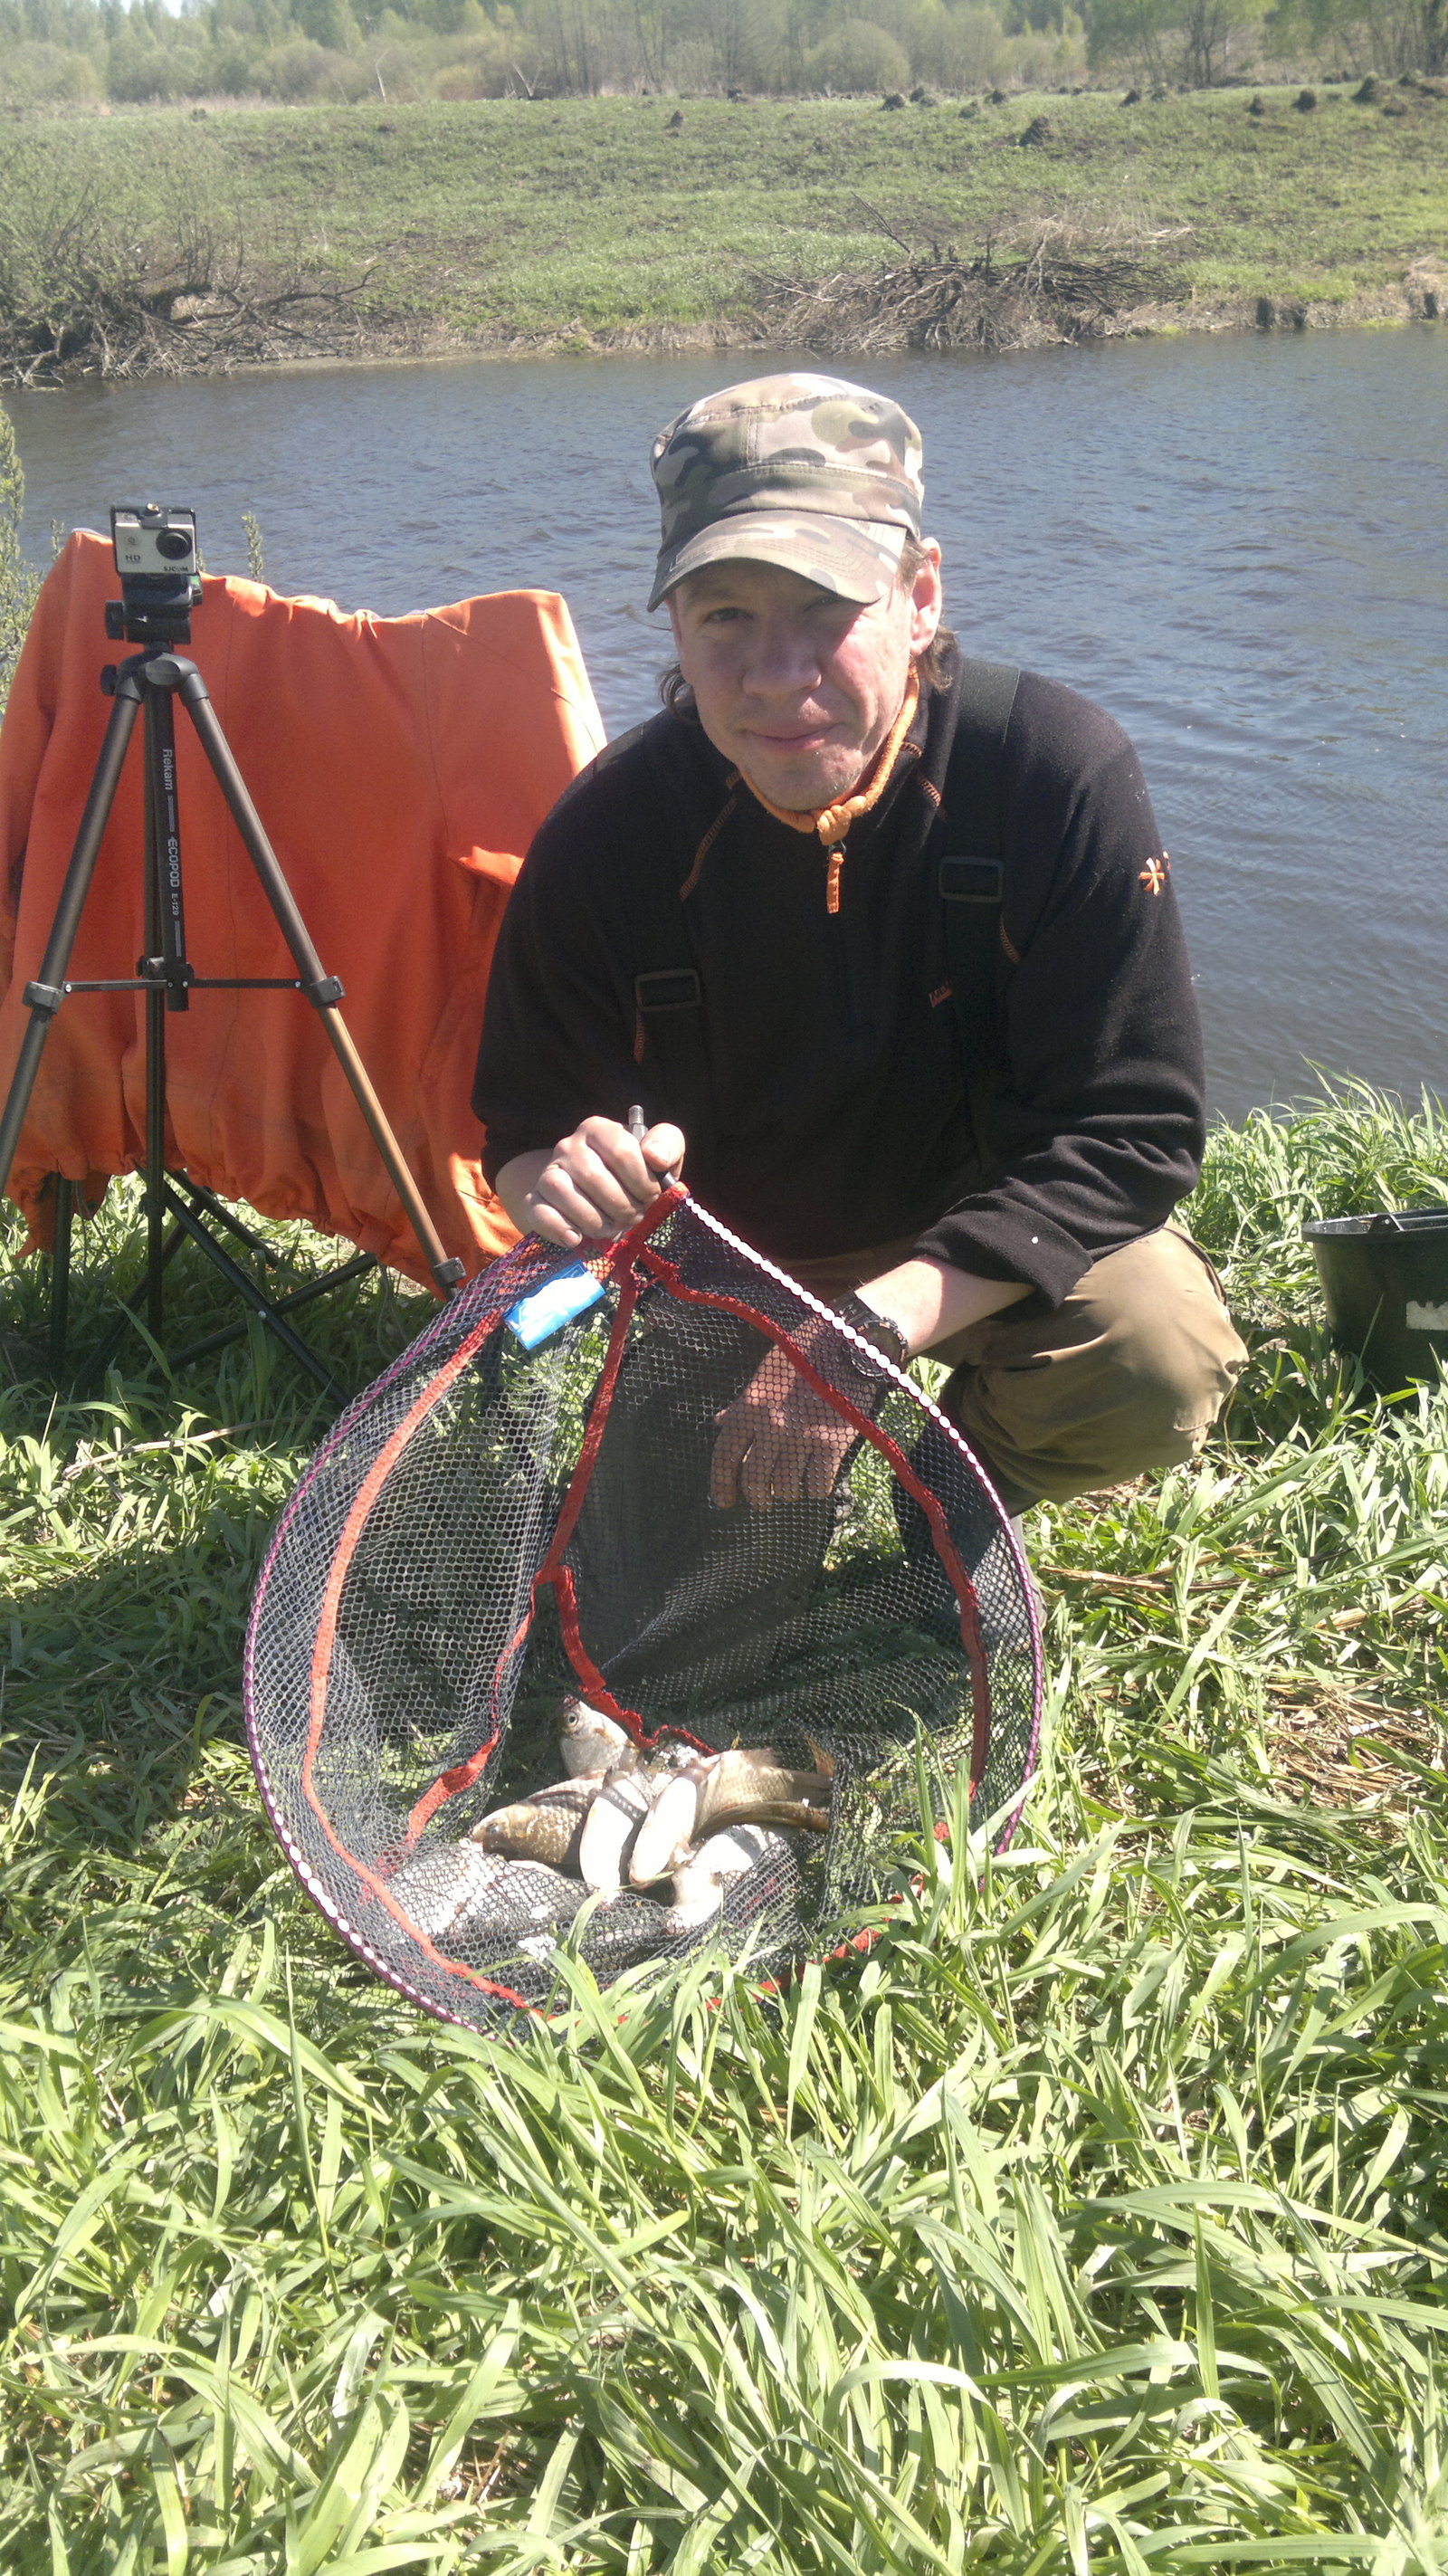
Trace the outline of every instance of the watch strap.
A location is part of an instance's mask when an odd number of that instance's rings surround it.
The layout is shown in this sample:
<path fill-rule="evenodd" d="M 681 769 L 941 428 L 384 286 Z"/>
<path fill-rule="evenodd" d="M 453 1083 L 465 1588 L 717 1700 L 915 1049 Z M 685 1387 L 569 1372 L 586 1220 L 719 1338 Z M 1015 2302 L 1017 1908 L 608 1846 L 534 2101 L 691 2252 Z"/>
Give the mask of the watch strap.
<path fill-rule="evenodd" d="M 852 1291 L 834 1300 L 836 1312 L 883 1356 L 900 1369 L 907 1367 L 911 1356 L 909 1342 L 901 1328 L 889 1317 L 879 1312 Z"/>

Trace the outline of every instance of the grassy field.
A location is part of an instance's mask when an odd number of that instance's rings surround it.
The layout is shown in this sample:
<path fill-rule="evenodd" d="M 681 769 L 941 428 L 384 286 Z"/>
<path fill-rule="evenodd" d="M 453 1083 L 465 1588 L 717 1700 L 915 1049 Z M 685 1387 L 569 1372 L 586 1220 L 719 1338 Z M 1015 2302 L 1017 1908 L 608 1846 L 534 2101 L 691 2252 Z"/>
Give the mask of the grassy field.
<path fill-rule="evenodd" d="M 922 1834 L 920 1869 L 868 1963 L 807 1974 L 782 2003 L 706 1975 L 664 2000 L 577 1987 L 567 2022 L 505 2048 L 423 2022 L 360 1971 L 305 1904 L 264 1823 L 240 1743 L 237 1668 L 243 1609 L 268 1526 L 325 1420 L 315 1395 L 258 1340 L 171 1385 L 155 1366 L 58 1398 L 42 1380 L 44 1272 L 6 1262 L 0 1517 L 9 1606 L 0 1839 L 0 2566 L 26 2576 L 382 2576 L 382 2570 L 891 2576 L 1136 2576 L 1214 2567 L 1439 2576 L 1447 2565 L 1448 1839 L 1440 1770 L 1448 1721 L 1448 1391 L 1375 1406 L 1329 1353 L 1298 1228 L 1310 1212 L 1448 1198 L 1448 1119 L 1347 1091 L 1294 1118 L 1217 1132 L 1193 1217 L 1226 1274 L 1254 1358 L 1225 1430 L 1191 1470 L 1031 1518 L 1030 1542 L 1050 1608 L 1047 1754 L 1018 1844 L 980 1879 Z M 317 1328 L 344 1375 L 364 1381 L 422 1312 L 367 1290 Z M 117 1193 L 77 1291 L 81 1339 L 102 1311 L 101 1253 L 136 1254 L 134 1200 Z M 178 1303 L 199 1326 L 211 1289 L 191 1280 Z"/>
<path fill-rule="evenodd" d="M 1421 280 L 1405 298 L 1404 280 L 1416 267 L 1448 290 L 1448 97 L 1395 86 L 1370 106 L 1328 89 L 1310 114 L 1295 111 L 1292 90 L 1268 90 L 1260 117 L 1237 90 L 1121 102 L 1117 93 L 1015 98 L 962 115 L 957 103 L 888 115 L 875 102 L 616 99 L 178 113 L 160 109 L 14 123 L 0 141 L 0 185 L 15 213 L 0 252 L 0 323 L 24 306 L 55 316 L 67 261 L 76 269 L 80 244 L 143 246 L 152 284 L 205 270 L 215 279 L 296 263 L 310 281 L 363 287 L 355 319 L 366 347 L 564 345 L 707 331 L 758 332 L 778 282 L 867 277 L 935 246 L 971 261 L 991 242 L 1004 257 L 1058 226 L 1083 255 L 1130 260 L 1112 291 L 1115 306 L 1184 319 L 1252 314 L 1255 298 L 1326 313 L 1424 310 Z M 1051 131 L 1031 149 L 1018 140 L 1038 114 Z"/>

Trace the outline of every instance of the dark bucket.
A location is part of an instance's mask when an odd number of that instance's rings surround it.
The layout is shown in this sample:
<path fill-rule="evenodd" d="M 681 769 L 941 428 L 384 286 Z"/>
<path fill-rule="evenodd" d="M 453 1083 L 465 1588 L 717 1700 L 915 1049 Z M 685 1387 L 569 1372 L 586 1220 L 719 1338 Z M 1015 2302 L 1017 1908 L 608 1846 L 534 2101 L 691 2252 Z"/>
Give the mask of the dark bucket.
<path fill-rule="evenodd" d="M 1448 1369 L 1448 1208 L 1326 1219 L 1305 1224 L 1304 1235 L 1312 1244 L 1334 1340 L 1361 1357 L 1366 1373 L 1385 1391 L 1418 1380 L 1433 1382 L 1438 1362 Z"/>

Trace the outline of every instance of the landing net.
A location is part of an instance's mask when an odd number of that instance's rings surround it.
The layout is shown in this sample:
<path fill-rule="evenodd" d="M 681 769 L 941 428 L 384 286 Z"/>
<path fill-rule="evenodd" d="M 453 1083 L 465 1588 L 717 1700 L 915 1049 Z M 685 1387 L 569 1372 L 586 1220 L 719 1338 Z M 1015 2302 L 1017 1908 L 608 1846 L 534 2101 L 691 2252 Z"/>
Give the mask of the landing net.
<path fill-rule="evenodd" d="M 530 1239 L 471 1283 L 341 1419 L 293 1493 L 258 1582 L 246 1645 L 246 1709 L 253 1760 L 269 1816 L 304 1886 L 336 1929 L 379 1975 L 437 2016 L 490 2029 L 559 1998 L 555 1952 L 571 1943 L 603 1984 L 646 1961 L 664 1973 L 706 1942 L 771 1974 L 836 1948 L 900 1878 L 902 1847 L 919 1831 L 921 1770 L 942 1821 L 966 1772 L 972 1824 L 1005 1846 L 1036 1756 L 1041 1666 L 1033 1594 L 1011 1527 L 962 1437 L 915 1386 L 829 1309 L 674 1188 L 618 1245 L 588 1263 Z M 763 1505 L 710 1499 L 720 1420 L 772 1354 L 776 1382 L 802 1381 L 844 1458 L 829 1495 Z"/>

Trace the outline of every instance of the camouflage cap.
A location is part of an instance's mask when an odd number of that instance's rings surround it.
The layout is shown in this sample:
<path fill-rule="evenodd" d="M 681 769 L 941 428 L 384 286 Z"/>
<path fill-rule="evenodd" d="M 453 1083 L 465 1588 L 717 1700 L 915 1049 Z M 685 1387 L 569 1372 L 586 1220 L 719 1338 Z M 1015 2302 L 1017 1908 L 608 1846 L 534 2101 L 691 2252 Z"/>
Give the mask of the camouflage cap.
<path fill-rule="evenodd" d="M 655 608 L 681 579 L 708 564 L 741 558 L 779 565 L 846 599 L 866 603 L 882 598 L 894 584 L 905 539 L 921 533 L 923 447 L 919 431 L 901 408 L 875 392 L 828 376 L 792 373 L 748 381 L 706 397 L 675 418 L 653 442 L 652 468 L 662 507 L 662 541 L 649 608 Z"/>

